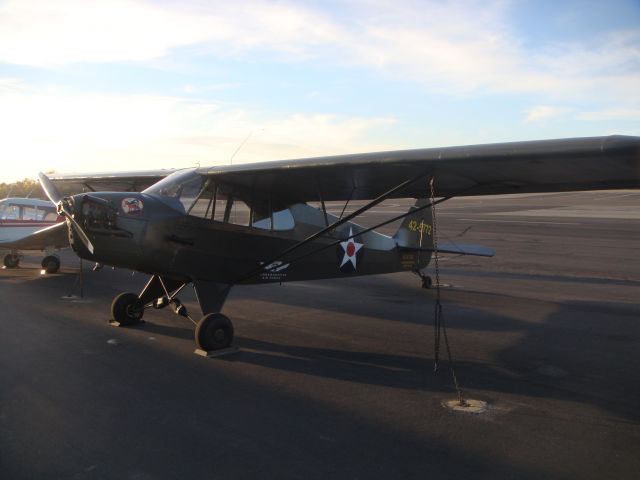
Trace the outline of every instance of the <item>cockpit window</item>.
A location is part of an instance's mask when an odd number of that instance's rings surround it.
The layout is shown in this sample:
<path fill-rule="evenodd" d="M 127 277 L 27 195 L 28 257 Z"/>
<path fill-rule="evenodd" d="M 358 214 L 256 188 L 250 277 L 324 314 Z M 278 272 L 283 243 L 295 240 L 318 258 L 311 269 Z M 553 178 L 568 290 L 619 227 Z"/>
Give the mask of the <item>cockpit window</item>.
<path fill-rule="evenodd" d="M 289 230 L 295 228 L 295 222 L 287 202 L 277 201 L 268 194 L 225 184 L 209 181 L 191 207 L 187 209 L 187 214 L 213 221 L 251 227 L 264 230 Z"/>
<path fill-rule="evenodd" d="M 143 191 L 142 193 L 148 194 L 156 196 L 164 203 L 182 213 L 186 213 L 198 197 L 202 190 L 203 186 L 203 178 L 193 169 L 179 171 L 172 174 Z"/>

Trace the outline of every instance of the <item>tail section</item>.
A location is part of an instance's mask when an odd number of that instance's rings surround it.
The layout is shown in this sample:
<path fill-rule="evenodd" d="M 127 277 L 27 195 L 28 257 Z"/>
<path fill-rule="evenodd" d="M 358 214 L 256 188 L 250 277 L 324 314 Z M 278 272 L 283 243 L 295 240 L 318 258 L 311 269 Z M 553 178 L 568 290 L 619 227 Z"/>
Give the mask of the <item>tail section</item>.
<path fill-rule="evenodd" d="M 429 200 L 422 198 L 416 201 L 415 205 L 410 208 L 409 213 L 404 219 L 401 225 L 396 233 L 393 237 L 398 247 L 406 249 L 432 251 L 433 249 L 433 225 L 431 208 L 424 208 L 423 210 L 415 212 L 418 208 L 423 207 L 429 204 Z"/>
<path fill-rule="evenodd" d="M 411 207 L 408 214 L 403 221 L 397 232 L 393 237 L 399 249 L 409 252 L 434 252 L 434 240 L 433 221 L 431 208 L 428 207 L 416 212 L 416 210 L 429 204 L 429 200 L 423 198 L 417 200 L 415 205 Z M 438 243 L 438 252 L 465 255 L 483 256 L 490 257 L 495 254 L 495 250 L 491 248 L 472 244 L 460 244 L 450 241 L 442 241 Z"/>

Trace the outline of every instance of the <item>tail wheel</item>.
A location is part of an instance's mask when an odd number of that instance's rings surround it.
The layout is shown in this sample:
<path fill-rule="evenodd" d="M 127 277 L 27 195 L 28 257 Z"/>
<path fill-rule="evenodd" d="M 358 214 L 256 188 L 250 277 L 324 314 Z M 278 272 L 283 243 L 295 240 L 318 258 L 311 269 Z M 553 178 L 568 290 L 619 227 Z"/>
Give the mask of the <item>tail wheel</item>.
<path fill-rule="evenodd" d="M 8 254 L 4 257 L 4 264 L 6 268 L 17 268 L 20 260 L 18 255 L 16 254 L 10 254 L 12 253 Z"/>
<path fill-rule="evenodd" d="M 49 274 L 58 272 L 60 268 L 60 260 L 56 256 L 51 255 L 44 257 L 41 264 L 44 271 Z"/>
<path fill-rule="evenodd" d="M 136 324 L 140 322 L 144 313 L 144 307 L 137 294 L 128 292 L 117 296 L 112 303 L 111 311 L 113 319 L 118 322 L 122 326 L 128 326 Z"/>
<path fill-rule="evenodd" d="M 195 332 L 195 339 L 198 348 L 205 351 L 212 351 L 227 348 L 231 345 L 234 334 L 234 329 L 232 323 L 228 317 L 220 313 L 211 313 L 204 316 L 198 323 Z"/>

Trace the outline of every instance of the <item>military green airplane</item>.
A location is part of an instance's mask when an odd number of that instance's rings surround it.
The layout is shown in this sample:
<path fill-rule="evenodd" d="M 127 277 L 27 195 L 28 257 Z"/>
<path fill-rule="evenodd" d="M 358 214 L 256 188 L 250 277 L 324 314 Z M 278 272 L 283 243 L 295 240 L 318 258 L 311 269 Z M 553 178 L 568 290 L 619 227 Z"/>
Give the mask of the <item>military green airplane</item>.
<path fill-rule="evenodd" d="M 63 197 L 54 182 L 76 181 L 88 185 L 100 176 L 71 176 L 51 179 L 40 173 L 41 185 L 67 222 L 48 229 L 46 235 L 67 235 L 72 248 L 81 258 L 151 274 L 150 280 L 139 294 L 128 292 L 117 295 L 112 304 L 113 319 L 122 327 L 139 323 L 146 309 L 171 306 L 177 314 L 192 318 L 177 297 L 186 286 L 192 283 L 203 314 L 195 329 L 196 345 L 204 351 L 224 349 L 232 344 L 234 325 L 221 311 L 230 289 L 235 285 L 334 278 L 405 271 L 421 272 L 429 263 L 435 248 L 431 213 L 435 204 L 456 196 L 640 188 L 640 137 L 608 136 L 382 152 L 180 170 L 169 175 L 141 192 L 92 192 Z M 392 237 L 354 223 L 354 218 L 389 198 L 416 198 L 416 203 L 409 211 L 384 223 L 403 219 L 400 228 Z M 492 249 L 470 245 L 439 244 L 437 251 L 490 256 Z M 334 216 L 327 211 L 325 201 L 344 201 L 346 206 L 356 200 L 368 202 L 348 215 Z"/>

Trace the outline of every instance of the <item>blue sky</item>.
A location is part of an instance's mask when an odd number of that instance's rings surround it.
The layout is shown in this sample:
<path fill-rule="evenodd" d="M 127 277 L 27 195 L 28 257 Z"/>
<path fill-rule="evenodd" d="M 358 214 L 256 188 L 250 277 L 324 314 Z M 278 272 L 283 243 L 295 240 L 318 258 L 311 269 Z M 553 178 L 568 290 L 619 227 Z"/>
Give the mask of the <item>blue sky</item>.
<path fill-rule="evenodd" d="M 355 152 L 578 136 L 640 133 L 640 1 L 409 1 L 371 0 L 301 2 L 248 0 L 231 3 L 202 1 L 63 0 L 0 0 L 0 181 L 32 177 L 39 171 L 101 171 L 162 168 L 228 163 L 239 145 L 246 140 L 233 162 L 246 162 Z"/>

